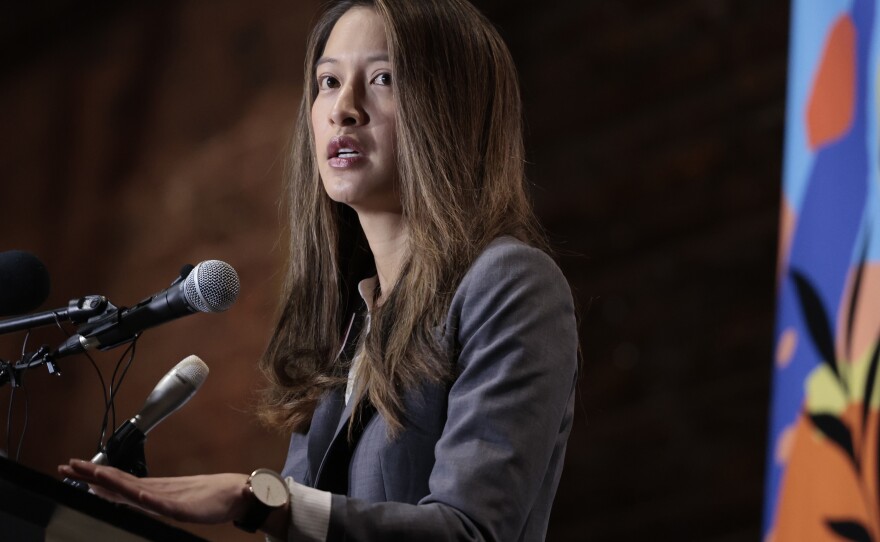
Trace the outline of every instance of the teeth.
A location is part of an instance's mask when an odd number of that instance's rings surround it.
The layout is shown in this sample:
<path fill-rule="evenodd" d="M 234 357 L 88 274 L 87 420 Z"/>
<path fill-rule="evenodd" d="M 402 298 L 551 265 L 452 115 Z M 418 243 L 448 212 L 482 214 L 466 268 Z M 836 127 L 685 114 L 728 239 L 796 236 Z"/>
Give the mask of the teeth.
<path fill-rule="evenodd" d="M 359 154 L 355 151 L 347 150 L 342 150 L 338 153 L 338 157 L 347 158 L 353 157 L 358 155 Z"/>

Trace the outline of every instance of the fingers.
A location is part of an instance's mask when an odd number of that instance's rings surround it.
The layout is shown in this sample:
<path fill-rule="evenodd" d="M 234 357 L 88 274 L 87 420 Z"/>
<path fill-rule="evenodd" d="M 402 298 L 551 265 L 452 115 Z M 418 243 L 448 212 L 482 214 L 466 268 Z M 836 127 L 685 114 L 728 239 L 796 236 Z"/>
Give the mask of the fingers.
<path fill-rule="evenodd" d="M 235 473 L 161 478 L 139 478 L 112 467 L 96 465 L 80 460 L 71 460 L 68 465 L 60 465 L 57 470 L 63 475 L 86 482 L 100 495 L 111 500 L 131 505 L 178 520 L 202 523 L 220 523 L 232 520 L 242 515 L 247 496 L 245 489 L 246 474 Z"/>
<path fill-rule="evenodd" d="M 161 514 L 174 519 L 186 519 L 185 511 L 181 509 L 181 504 L 175 501 L 169 491 L 165 489 L 166 482 L 162 479 L 139 478 L 113 467 L 97 465 L 90 462 L 75 459 L 71 459 L 67 465 L 58 465 L 59 474 L 88 483 L 93 492 L 103 498 L 116 502 L 121 502 L 148 512 Z"/>
<path fill-rule="evenodd" d="M 84 480 L 97 480 L 101 470 L 113 470 L 125 474 L 110 467 L 104 467 L 85 461 L 77 459 L 71 459 L 67 465 L 60 465 L 58 468 L 59 472 L 68 475 L 72 474 L 76 478 Z"/>
<path fill-rule="evenodd" d="M 80 465 L 78 469 L 74 468 L 69 465 L 58 465 L 58 472 L 64 476 L 72 479 L 76 479 L 87 483 L 90 492 L 102 498 L 113 502 L 125 504 L 132 507 L 141 508 L 138 504 L 125 496 L 102 486 L 102 483 L 96 474 L 95 466 L 87 463 L 86 465 Z M 148 509 L 143 511 L 149 512 Z"/>
<path fill-rule="evenodd" d="M 90 463 L 77 460 L 72 460 L 66 465 L 58 465 L 58 472 L 68 477 L 73 478 L 88 483 L 92 483 L 97 481 L 97 466 Z"/>
<path fill-rule="evenodd" d="M 91 463 L 87 463 L 87 465 L 80 465 L 80 463 L 86 463 L 81 460 L 75 459 L 71 459 L 67 464 L 63 464 L 58 466 L 58 471 L 66 475 L 73 474 L 77 475 L 82 474 L 88 474 L 92 470 L 87 467 L 90 465 L 94 467 Z M 74 469 L 74 464 L 79 468 Z"/>
<path fill-rule="evenodd" d="M 82 460 L 72 459 L 68 465 L 61 465 L 57 468 L 60 474 L 82 481 L 88 484 L 95 493 L 110 500 L 125 502 L 131 504 L 137 504 L 140 490 L 138 478 L 112 467 L 100 466 Z"/>

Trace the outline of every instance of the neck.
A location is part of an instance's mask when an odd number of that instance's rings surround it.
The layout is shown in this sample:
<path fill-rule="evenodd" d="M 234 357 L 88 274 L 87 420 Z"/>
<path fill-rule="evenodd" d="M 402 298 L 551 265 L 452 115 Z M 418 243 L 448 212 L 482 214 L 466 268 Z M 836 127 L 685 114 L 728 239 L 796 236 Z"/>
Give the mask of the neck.
<path fill-rule="evenodd" d="M 403 261 L 407 254 L 408 238 L 408 233 L 403 220 L 402 214 L 398 213 L 384 212 L 380 213 L 358 213 L 360 223 L 374 257 L 381 292 L 385 295 L 392 290 L 398 278 Z"/>

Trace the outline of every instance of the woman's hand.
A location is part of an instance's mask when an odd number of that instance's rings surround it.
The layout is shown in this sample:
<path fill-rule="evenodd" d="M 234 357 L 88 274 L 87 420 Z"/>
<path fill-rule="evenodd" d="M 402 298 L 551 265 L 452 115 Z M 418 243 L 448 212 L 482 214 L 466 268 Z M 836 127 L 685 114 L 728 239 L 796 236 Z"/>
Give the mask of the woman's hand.
<path fill-rule="evenodd" d="M 199 523 L 222 523 L 241 518 L 246 508 L 246 487 L 247 475 L 230 473 L 194 476 L 159 478 L 139 478 L 112 467 L 96 465 L 86 461 L 71 459 L 68 465 L 60 465 L 57 470 L 64 476 L 85 482 L 100 496 L 113 501 L 126 503 L 176 520 Z"/>

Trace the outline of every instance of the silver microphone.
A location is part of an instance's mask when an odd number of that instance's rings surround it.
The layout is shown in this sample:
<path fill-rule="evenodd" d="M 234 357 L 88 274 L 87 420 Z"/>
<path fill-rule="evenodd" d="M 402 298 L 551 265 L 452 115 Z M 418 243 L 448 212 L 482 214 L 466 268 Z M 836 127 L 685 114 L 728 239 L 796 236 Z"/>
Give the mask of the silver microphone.
<path fill-rule="evenodd" d="M 143 462 L 143 443 L 147 434 L 159 423 L 186 403 L 200 388 L 209 374 L 209 368 L 198 356 L 190 355 L 173 367 L 157 384 L 147 398 L 139 413 L 121 425 L 113 434 L 102 451 L 91 459 L 92 464 L 111 465 L 136 474 L 141 470 L 146 474 L 145 465 L 131 465 L 139 461 Z"/>

